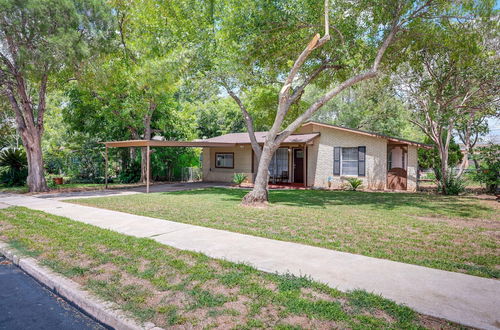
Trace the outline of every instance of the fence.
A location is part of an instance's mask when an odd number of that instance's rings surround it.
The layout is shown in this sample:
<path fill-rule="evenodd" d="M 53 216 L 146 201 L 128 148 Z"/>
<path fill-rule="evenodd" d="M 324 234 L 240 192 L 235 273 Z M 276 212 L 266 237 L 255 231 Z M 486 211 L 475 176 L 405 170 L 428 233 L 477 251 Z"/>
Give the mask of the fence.
<path fill-rule="evenodd" d="M 197 182 L 202 180 L 202 169 L 198 167 L 183 167 L 181 173 L 181 181 L 186 182 Z"/>

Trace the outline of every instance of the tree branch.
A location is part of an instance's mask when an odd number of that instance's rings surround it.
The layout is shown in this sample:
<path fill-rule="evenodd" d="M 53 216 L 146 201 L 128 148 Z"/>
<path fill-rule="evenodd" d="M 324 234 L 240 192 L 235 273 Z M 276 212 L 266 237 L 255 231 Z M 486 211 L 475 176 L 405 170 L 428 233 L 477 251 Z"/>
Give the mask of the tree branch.
<path fill-rule="evenodd" d="M 249 136 L 251 143 L 253 149 L 256 155 L 257 159 L 257 164 L 259 161 L 261 156 L 262 150 L 257 140 L 255 135 L 253 119 L 249 113 L 241 100 L 232 90 L 227 84 L 224 83 L 222 84 L 228 93 L 238 105 L 243 115 Z"/>

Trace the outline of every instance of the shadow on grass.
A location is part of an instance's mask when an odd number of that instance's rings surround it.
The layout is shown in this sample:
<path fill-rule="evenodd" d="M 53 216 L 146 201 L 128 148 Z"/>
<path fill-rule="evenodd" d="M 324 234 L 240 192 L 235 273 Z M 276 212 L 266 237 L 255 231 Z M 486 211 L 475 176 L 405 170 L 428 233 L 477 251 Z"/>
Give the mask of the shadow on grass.
<path fill-rule="evenodd" d="M 325 208 L 335 206 L 368 206 L 373 209 L 382 210 L 396 210 L 409 207 L 440 214 L 445 214 L 451 217 L 477 217 L 482 215 L 486 212 L 492 212 L 492 209 L 479 203 L 478 199 L 471 197 L 461 197 L 404 193 L 372 192 L 334 191 L 310 190 L 271 190 L 269 194 L 270 203 L 280 205 L 300 207 Z M 161 193 L 168 194 L 190 196 L 194 198 L 213 198 L 215 194 L 220 200 L 230 202 L 238 203 L 249 190 L 222 188 L 208 188 L 195 190 Z"/>

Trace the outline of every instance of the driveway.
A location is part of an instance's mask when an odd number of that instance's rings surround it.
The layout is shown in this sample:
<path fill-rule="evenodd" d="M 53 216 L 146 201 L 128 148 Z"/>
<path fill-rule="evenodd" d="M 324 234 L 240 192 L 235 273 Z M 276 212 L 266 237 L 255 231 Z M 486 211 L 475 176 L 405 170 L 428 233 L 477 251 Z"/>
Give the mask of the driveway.
<path fill-rule="evenodd" d="M 17 267 L 0 255 L 0 329 L 7 329 L 11 330 L 22 329 L 45 329 L 49 330 L 62 329 L 73 329 L 77 330 L 98 329 L 105 329 L 107 328 L 93 320 L 44 287 Z"/>
<path fill-rule="evenodd" d="M 98 190 L 92 191 L 72 192 L 52 193 L 35 195 L 39 198 L 44 198 L 57 200 L 61 200 L 77 198 L 88 198 L 112 196 L 146 193 L 146 189 L 145 185 L 140 187 L 114 189 Z M 150 193 L 161 192 L 168 192 L 198 189 L 216 187 L 227 187 L 231 185 L 230 183 L 199 182 L 198 182 L 187 182 L 183 183 L 157 184 L 150 186 Z"/>

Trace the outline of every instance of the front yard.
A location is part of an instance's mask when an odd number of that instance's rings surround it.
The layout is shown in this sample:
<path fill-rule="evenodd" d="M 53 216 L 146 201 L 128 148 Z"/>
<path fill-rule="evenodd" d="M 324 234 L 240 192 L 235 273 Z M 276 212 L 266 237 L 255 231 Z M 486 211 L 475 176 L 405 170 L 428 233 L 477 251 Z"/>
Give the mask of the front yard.
<path fill-rule="evenodd" d="M 303 191 L 291 190 L 270 192 L 271 207 L 264 209 L 241 207 L 239 203 L 246 191 L 237 189 L 214 188 L 178 192 L 146 194 L 73 200 L 76 203 L 142 215 L 287 241 L 296 242 L 337 250 L 480 276 L 494 278 L 500 278 L 500 221 L 499 202 L 473 197 L 451 197 L 421 194 L 316 191 L 312 190 Z"/>
<path fill-rule="evenodd" d="M 375 295 L 360 291 L 343 293 L 303 277 L 283 276 L 261 272 L 247 266 L 214 259 L 201 254 L 182 251 L 162 245 L 150 239 L 135 238 L 60 217 L 19 207 L 0 209 L 0 240 L 5 241 L 22 253 L 33 257 L 43 264 L 79 283 L 92 292 L 111 302 L 143 322 L 150 321 L 161 327 L 176 326 L 180 328 L 228 328 L 245 329 L 256 328 L 301 329 L 350 328 L 354 329 L 383 328 L 388 329 L 453 328 L 457 327 L 444 321 L 420 315 L 410 309 Z M 222 198 L 221 192 L 210 191 L 210 194 Z M 183 194 L 171 195 L 186 198 Z"/>

